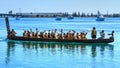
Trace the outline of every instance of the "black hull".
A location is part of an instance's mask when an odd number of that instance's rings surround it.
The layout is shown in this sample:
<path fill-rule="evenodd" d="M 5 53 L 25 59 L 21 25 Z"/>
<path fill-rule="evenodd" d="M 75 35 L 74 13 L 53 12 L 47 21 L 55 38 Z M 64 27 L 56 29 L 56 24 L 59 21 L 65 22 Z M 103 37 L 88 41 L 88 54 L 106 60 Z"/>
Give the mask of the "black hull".
<path fill-rule="evenodd" d="M 89 39 L 85 40 L 81 40 L 71 39 L 73 40 L 65 39 L 48 39 L 34 38 L 26 38 L 18 36 L 14 36 L 16 37 L 8 37 L 9 40 L 13 40 L 24 41 L 34 41 L 47 42 L 70 42 L 83 43 L 110 43 L 114 41 L 114 38 L 104 39 L 94 39 L 96 40 Z"/>

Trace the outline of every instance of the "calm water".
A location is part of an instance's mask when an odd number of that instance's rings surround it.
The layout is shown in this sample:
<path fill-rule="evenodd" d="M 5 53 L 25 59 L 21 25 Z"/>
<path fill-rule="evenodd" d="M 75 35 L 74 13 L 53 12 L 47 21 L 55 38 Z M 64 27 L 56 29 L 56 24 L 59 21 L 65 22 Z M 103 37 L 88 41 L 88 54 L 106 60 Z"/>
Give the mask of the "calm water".
<path fill-rule="evenodd" d="M 6 40 L 6 35 L 7 35 L 4 18 L 0 18 L 0 61 L 0 67 L 3 68 L 120 68 L 120 44 L 119 40 L 120 38 L 120 18 L 106 18 L 104 22 L 97 22 L 96 23 L 95 18 L 76 18 L 72 20 L 69 20 L 65 18 L 62 19 L 62 21 L 55 21 L 55 19 L 53 18 L 21 18 L 20 20 L 16 20 L 13 18 L 9 18 L 10 22 L 11 28 L 14 28 L 17 33 L 17 35 L 22 35 L 24 29 L 28 30 L 31 28 L 32 28 L 34 32 L 36 27 L 37 29 L 38 27 L 39 31 L 57 29 L 59 34 L 60 29 L 63 29 L 65 33 L 66 32 L 70 29 L 74 30 L 78 32 L 85 31 L 90 31 L 87 35 L 87 38 L 91 38 L 90 37 L 92 27 L 96 27 L 98 33 L 97 37 L 99 37 L 99 33 L 101 30 L 105 30 L 106 36 L 106 37 L 110 37 L 106 35 L 111 32 L 113 29 L 115 32 L 115 40 L 113 43 L 105 44 L 91 44 L 73 43 L 58 43 L 52 42 L 54 43 L 44 42 L 34 42 L 16 41 L 10 41 Z"/>

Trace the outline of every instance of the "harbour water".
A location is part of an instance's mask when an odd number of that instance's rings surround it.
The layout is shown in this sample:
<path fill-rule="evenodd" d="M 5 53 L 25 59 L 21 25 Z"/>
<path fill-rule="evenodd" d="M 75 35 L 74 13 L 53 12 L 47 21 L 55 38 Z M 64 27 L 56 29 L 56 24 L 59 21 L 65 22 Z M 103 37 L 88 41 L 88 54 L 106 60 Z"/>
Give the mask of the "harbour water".
<path fill-rule="evenodd" d="M 18 20 L 17 20 L 14 18 L 10 18 L 10 24 L 11 28 L 15 29 L 15 30 L 17 33 L 17 35 L 22 36 L 23 30 L 29 30 L 31 27 L 34 32 L 37 27 L 39 31 L 40 31 L 56 29 L 59 34 L 61 28 L 64 32 L 66 32 L 70 30 L 74 30 L 78 32 L 84 31 L 88 32 L 87 37 L 87 38 L 91 38 L 91 31 L 93 27 L 96 27 L 97 33 L 97 37 L 101 37 L 99 35 L 99 31 L 104 30 L 107 38 L 110 37 L 106 34 L 111 33 L 112 30 L 116 31 L 115 32 L 115 36 L 114 34 L 115 40 L 113 43 L 105 44 L 93 44 L 73 43 L 61 43 L 51 42 L 53 43 L 47 42 L 32 42 L 26 41 L 28 42 L 22 41 L 10 41 L 6 39 L 7 31 L 6 33 L 5 20 L 4 18 L 0 18 L 0 61 L 0 67 L 3 68 L 120 68 L 120 64 L 119 66 L 120 60 L 120 41 L 119 43 L 120 35 L 120 18 L 106 18 L 105 21 L 101 22 L 97 22 L 96 19 L 97 18 L 75 18 L 71 20 L 64 18 L 60 21 L 56 21 L 55 18 L 21 18 Z"/>

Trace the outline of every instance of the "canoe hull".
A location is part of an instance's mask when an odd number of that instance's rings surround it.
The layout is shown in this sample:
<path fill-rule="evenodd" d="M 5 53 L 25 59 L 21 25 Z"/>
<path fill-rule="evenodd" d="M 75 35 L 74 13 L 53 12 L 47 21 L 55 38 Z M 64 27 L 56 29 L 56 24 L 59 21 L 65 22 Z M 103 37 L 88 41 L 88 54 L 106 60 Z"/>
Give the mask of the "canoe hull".
<path fill-rule="evenodd" d="M 46 42 L 71 42 L 84 43 L 110 43 L 114 41 L 114 38 L 104 39 L 98 39 L 92 40 L 94 39 L 81 40 L 71 39 L 73 40 L 65 39 L 48 39 L 34 38 L 27 38 L 16 36 L 14 37 L 8 37 L 9 40 L 13 40 L 24 41 L 39 41 L 43 42 L 41 41 Z"/>
<path fill-rule="evenodd" d="M 96 21 L 104 21 L 104 18 L 97 18 Z"/>

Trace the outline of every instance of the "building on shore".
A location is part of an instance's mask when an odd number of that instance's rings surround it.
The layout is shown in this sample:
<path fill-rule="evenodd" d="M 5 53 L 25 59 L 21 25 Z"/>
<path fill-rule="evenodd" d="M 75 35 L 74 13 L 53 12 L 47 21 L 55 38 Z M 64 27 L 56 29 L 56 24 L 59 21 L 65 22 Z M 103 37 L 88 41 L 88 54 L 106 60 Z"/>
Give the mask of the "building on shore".
<path fill-rule="evenodd" d="M 62 16 L 65 14 L 61 13 L 16 13 L 16 15 L 19 15 L 23 17 L 51 17 Z"/>

